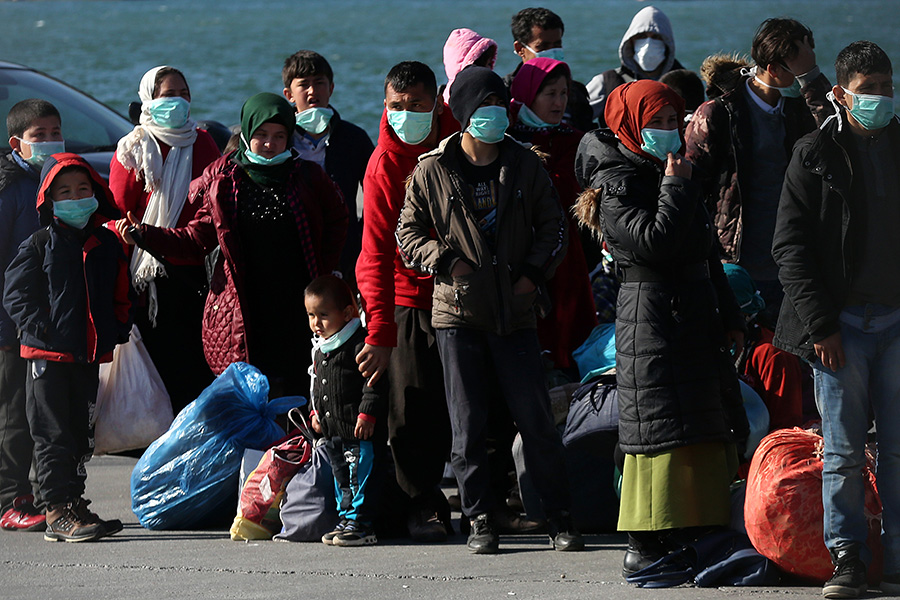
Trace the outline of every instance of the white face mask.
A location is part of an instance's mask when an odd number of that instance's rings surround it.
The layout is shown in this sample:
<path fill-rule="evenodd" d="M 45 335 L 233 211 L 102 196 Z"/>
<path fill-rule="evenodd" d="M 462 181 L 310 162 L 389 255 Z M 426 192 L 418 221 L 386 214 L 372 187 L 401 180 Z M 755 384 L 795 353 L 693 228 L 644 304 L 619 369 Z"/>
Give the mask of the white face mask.
<path fill-rule="evenodd" d="M 666 47 L 663 41 L 653 38 L 648 37 L 633 41 L 634 55 L 634 59 L 642 70 L 648 73 L 657 69 L 666 57 Z"/>

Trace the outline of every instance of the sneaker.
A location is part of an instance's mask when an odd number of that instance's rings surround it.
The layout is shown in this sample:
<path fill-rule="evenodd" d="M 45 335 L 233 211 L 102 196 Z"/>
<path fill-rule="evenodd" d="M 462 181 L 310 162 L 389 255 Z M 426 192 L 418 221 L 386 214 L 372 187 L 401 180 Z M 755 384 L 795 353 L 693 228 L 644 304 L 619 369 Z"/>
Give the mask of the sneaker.
<path fill-rule="evenodd" d="M 0 518 L 0 528 L 11 531 L 44 531 L 46 527 L 46 516 L 34 506 L 34 496 L 31 494 L 16 497 L 13 503 L 13 507 L 6 511 Z"/>
<path fill-rule="evenodd" d="M 858 547 L 854 544 L 848 547 L 842 547 L 836 551 L 832 551 L 832 559 L 835 565 L 834 571 L 831 577 L 825 584 L 823 588 L 823 597 L 828 598 L 855 598 L 867 590 L 867 569 L 865 564 L 860 560 Z"/>
<path fill-rule="evenodd" d="M 428 508 L 414 510 L 409 516 L 407 524 L 410 536 L 414 541 L 428 543 L 442 542 L 446 541 L 448 533 L 447 529 L 439 517 L 436 511 Z"/>
<path fill-rule="evenodd" d="M 564 552 L 580 551 L 584 549 L 584 541 L 581 535 L 574 526 L 573 522 L 570 515 L 567 511 L 562 511 L 556 515 L 548 518 L 547 525 L 548 533 L 554 550 Z"/>
<path fill-rule="evenodd" d="M 896 595 L 900 595 L 900 573 L 894 573 L 892 574 L 885 574 L 880 585 L 880 590 L 886 594 Z"/>
<path fill-rule="evenodd" d="M 326 545 L 332 545 L 334 538 L 342 532 L 345 528 L 349 522 L 349 520 L 345 518 L 342 518 L 339 523 L 335 526 L 333 530 L 323 535 L 321 539 L 322 543 Z"/>
<path fill-rule="evenodd" d="M 100 522 L 88 522 L 81 517 L 76 510 L 76 502 L 69 502 L 51 507 L 46 514 L 46 529 L 44 533 L 44 539 L 48 541 L 82 542 L 98 540 L 108 534 Z"/>
<path fill-rule="evenodd" d="M 95 513 L 89 510 L 88 507 L 91 501 L 83 498 L 77 498 L 74 503 L 74 507 L 77 514 L 85 521 L 91 523 L 97 523 L 101 524 L 104 530 L 104 536 L 110 536 L 123 530 L 123 525 L 121 521 L 117 519 L 107 520 L 102 519 Z"/>
<path fill-rule="evenodd" d="M 493 523 L 489 515 L 485 513 L 478 516 L 471 520 L 471 530 L 467 542 L 467 547 L 470 552 L 476 554 L 495 554 L 499 552 L 499 536 Z"/>
<path fill-rule="evenodd" d="M 372 545 L 377 543 L 377 539 L 375 534 L 371 527 L 367 525 L 354 520 L 349 520 L 342 531 L 333 538 L 332 544 L 336 546 L 353 546 Z"/>

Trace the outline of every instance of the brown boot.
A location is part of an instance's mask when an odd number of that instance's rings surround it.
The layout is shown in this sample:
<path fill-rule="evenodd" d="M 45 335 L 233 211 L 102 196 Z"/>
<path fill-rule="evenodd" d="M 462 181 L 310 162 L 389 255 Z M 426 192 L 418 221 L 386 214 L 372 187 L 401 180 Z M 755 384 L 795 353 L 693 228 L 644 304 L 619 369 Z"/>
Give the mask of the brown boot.
<path fill-rule="evenodd" d="M 107 534 L 100 522 L 89 522 L 75 511 L 76 502 L 67 502 L 67 503 L 55 505 L 49 508 L 46 515 L 46 529 L 43 538 L 48 541 L 83 542 L 97 540 Z"/>
<path fill-rule="evenodd" d="M 117 519 L 109 520 L 103 520 L 95 513 L 89 510 L 88 506 L 92 501 L 82 498 L 78 498 L 73 502 L 73 507 L 77 515 L 86 522 L 91 523 L 100 523 L 104 530 L 104 536 L 108 536 L 122 531 L 123 525 L 121 521 Z"/>

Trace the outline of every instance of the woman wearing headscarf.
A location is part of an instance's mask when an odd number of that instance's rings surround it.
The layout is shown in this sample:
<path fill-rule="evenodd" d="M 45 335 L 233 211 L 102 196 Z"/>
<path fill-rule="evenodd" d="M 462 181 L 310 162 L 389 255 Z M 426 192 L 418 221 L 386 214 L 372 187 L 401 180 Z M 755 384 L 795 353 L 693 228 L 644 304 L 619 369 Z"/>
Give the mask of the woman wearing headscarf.
<path fill-rule="evenodd" d="M 293 107 L 281 96 L 265 92 L 247 99 L 241 111 L 241 133 L 239 149 L 213 162 L 192 185 L 190 196 L 202 204 L 194 219 L 184 227 L 171 229 L 121 220 L 116 226 L 129 242 L 128 224 L 137 225 L 146 245 L 164 255 L 201 258 L 218 248 L 202 321 L 202 337 L 207 363 L 217 375 L 234 361 L 245 361 L 257 367 L 269 378 L 272 397 L 287 394 L 308 395 L 309 387 L 306 369 L 311 360 L 307 317 L 302 302 L 304 288 L 317 276 L 335 271 L 346 236 L 348 220 L 347 209 L 336 186 L 318 164 L 300 159 L 288 145 L 295 124 Z"/>
<path fill-rule="evenodd" d="M 611 93 L 604 114 L 610 129 L 586 133 L 576 155 L 576 175 L 586 191 L 579 199 L 577 210 L 580 221 L 601 234 L 616 263 L 622 282 L 616 316 L 616 360 L 619 409 L 619 444 L 625 456 L 618 528 L 630 534 L 623 571 L 626 576 L 653 562 L 676 546 L 712 527 L 729 524 L 729 485 L 739 464 L 735 444 L 747 439 L 748 427 L 729 350 L 733 343 L 741 347 L 744 323 L 715 251 L 715 235 L 697 185 L 691 179 L 692 166 L 680 155 L 683 145 L 683 100 L 666 85 L 646 79 L 621 85 Z"/>
<path fill-rule="evenodd" d="M 575 177 L 574 165 L 576 150 L 583 133 L 562 122 L 566 107 L 571 76 L 568 64 L 554 59 L 539 57 L 522 64 L 511 84 L 511 113 L 515 116 L 510 132 L 515 139 L 532 145 L 541 153 L 569 222 L 569 248 L 564 259 L 547 285 L 552 308 L 545 318 L 539 320 L 537 329 L 542 349 L 547 351 L 556 368 L 578 372 L 571 354 L 587 339 L 597 322 L 587 263 L 580 239 L 577 224 L 571 210 L 581 189 Z"/>
<path fill-rule="evenodd" d="M 130 212 L 145 223 L 163 227 L 185 226 L 194 216 L 200 205 L 187 199 L 190 181 L 199 176 L 204 168 L 221 155 L 210 134 L 198 128 L 190 113 L 190 91 L 182 72 L 168 66 L 159 66 L 150 70 L 142 77 L 138 92 L 141 103 L 140 124 L 119 141 L 116 153 L 111 161 L 109 183 L 118 209 L 123 216 Z M 173 260 L 172 266 L 167 268 L 143 250 L 135 249 L 131 256 L 131 269 L 134 286 L 142 294 L 135 319 L 144 342 L 166 386 L 176 413 L 199 394 L 213 379 L 205 365 L 199 333 L 204 300 L 197 292 L 206 281 L 202 260 Z"/>
<path fill-rule="evenodd" d="M 448 81 L 439 91 L 445 103 L 449 103 L 450 90 L 459 72 L 470 65 L 485 67 L 493 70 L 496 62 L 498 45 L 494 40 L 485 37 L 470 29 L 460 28 L 451 32 L 443 48 L 443 62 Z"/>

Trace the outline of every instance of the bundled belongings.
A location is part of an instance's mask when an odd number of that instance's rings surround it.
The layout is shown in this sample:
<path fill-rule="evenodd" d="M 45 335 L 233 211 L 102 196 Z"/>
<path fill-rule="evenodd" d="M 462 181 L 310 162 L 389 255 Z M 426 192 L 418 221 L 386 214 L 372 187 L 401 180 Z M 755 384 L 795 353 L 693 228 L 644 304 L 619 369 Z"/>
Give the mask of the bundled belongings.
<path fill-rule="evenodd" d="M 274 420 L 275 416 L 306 402 L 303 397 L 285 397 L 268 402 L 269 383 L 267 379 L 254 366 L 238 362 L 230 365 L 198 398 L 179 413 L 169 430 L 151 445 L 137 463 L 131 477 L 132 508 L 142 525 L 149 529 L 182 529 L 195 527 L 224 503 L 233 501 L 242 456 L 245 448 L 265 449 L 283 437 L 284 433 Z"/>

